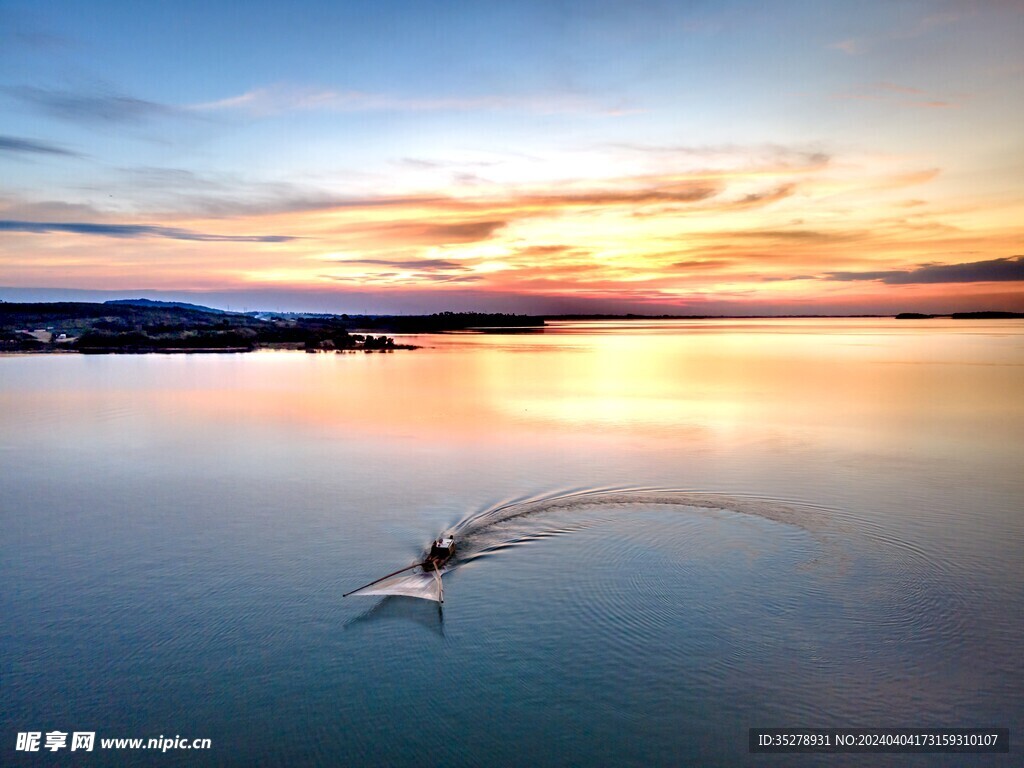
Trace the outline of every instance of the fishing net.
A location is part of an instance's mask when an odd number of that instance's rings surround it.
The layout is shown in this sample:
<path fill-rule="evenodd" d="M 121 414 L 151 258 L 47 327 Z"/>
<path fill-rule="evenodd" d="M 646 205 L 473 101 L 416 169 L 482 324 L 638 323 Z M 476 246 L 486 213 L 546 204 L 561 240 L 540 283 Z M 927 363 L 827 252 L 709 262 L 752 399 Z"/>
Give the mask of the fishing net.
<path fill-rule="evenodd" d="M 367 587 L 353 591 L 352 595 L 398 595 L 436 601 L 443 601 L 443 587 L 439 576 L 445 572 L 443 568 L 439 574 L 429 573 L 420 570 L 416 570 L 394 576 Z"/>

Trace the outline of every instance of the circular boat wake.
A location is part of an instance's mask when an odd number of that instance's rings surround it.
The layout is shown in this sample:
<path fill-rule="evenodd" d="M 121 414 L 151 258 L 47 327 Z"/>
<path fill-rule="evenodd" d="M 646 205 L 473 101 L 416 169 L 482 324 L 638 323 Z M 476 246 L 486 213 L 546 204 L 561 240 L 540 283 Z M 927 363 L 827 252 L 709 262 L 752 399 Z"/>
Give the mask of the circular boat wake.
<path fill-rule="evenodd" d="M 459 540 L 459 552 L 451 564 L 451 568 L 507 549 L 549 537 L 564 535 L 589 526 L 602 519 L 601 512 L 638 506 L 663 506 L 696 512 L 720 510 L 744 514 L 803 529 L 830 548 L 834 548 L 834 535 L 842 531 L 842 517 L 834 511 L 795 502 L 740 495 L 732 495 L 683 489 L 614 487 L 576 490 L 534 496 L 500 502 L 488 508 L 466 516 L 447 531 Z M 574 511 L 589 513 L 555 527 L 545 524 L 545 515 Z"/>
<path fill-rule="evenodd" d="M 462 565 L 522 545 L 584 529 L 602 520 L 602 512 L 626 507 L 660 505 L 695 511 L 725 510 L 754 516 L 804 529 L 823 540 L 825 529 L 836 521 L 822 510 L 781 501 L 745 496 L 734 496 L 681 489 L 612 487 L 583 489 L 544 494 L 503 501 L 468 515 L 440 535 L 454 536 L 458 543 L 456 554 L 440 568 L 433 570 L 415 568 L 353 591 L 362 595 L 396 595 L 443 601 L 442 576 Z M 557 515 L 561 519 L 566 513 L 587 512 L 582 517 L 555 525 L 545 518 Z"/>
<path fill-rule="evenodd" d="M 888 638 L 938 638 L 954 645 L 962 634 L 963 596 L 949 585 L 956 585 L 945 564 L 914 545 L 895 537 L 884 525 L 844 511 L 796 501 L 681 489 L 613 487 L 570 490 L 505 500 L 466 515 L 441 534 L 454 536 L 458 546 L 455 554 L 436 575 L 417 569 L 377 584 L 360 594 L 407 596 L 438 600 L 440 576 L 524 546 L 610 524 L 614 530 L 626 516 L 645 510 L 647 514 L 657 510 L 693 516 L 735 514 L 790 527 L 795 535 L 806 534 L 804 540 L 811 548 L 794 543 L 798 570 L 816 570 L 826 578 L 815 578 L 805 585 L 810 591 L 830 589 L 831 575 L 839 577 L 850 567 L 862 571 L 865 585 L 871 581 L 876 609 L 857 613 L 846 618 L 850 627 L 864 626 Z M 657 536 L 645 546 L 631 548 L 610 539 L 596 558 L 603 563 L 615 563 L 634 571 L 622 557 L 635 557 L 657 545 Z M 649 524 L 637 534 L 646 541 L 651 534 Z M 648 591 L 659 592 L 657 585 L 640 585 Z M 760 550 L 760 538 L 748 543 Z"/>

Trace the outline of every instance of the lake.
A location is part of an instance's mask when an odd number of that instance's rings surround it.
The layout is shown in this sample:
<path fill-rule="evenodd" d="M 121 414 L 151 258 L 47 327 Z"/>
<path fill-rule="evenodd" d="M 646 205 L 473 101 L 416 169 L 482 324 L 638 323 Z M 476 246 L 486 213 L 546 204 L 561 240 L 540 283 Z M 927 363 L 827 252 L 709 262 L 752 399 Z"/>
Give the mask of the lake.
<path fill-rule="evenodd" d="M 972 759 L 954 755 L 749 755 L 749 727 L 1006 726 L 1017 751 L 1024 724 L 1024 322 L 864 319 L 558 322 L 540 332 L 405 337 L 424 348 L 385 354 L 262 352 L 244 355 L 10 356 L 0 358 L 0 515 L 2 763 L 67 765 L 81 753 L 29 755 L 13 750 L 18 731 L 96 732 L 92 765 L 708 765 L 961 765 Z M 445 579 L 445 604 L 409 598 L 341 594 L 420 558 L 434 536 L 458 529 L 462 547 Z M 99 738 L 211 738 L 209 751 L 101 751 Z M 981 757 L 989 765 L 1019 764 L 1012 754 Z"/>

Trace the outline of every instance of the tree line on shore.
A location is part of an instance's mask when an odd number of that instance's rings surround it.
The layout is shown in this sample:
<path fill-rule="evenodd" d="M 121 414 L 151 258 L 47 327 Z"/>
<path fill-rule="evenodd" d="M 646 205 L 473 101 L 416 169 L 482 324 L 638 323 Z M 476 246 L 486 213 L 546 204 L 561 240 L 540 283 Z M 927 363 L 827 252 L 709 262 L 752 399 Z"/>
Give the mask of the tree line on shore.
<path fill-rule="evenodd" d="M 75 303 L 63 302 L 48 304 L 26 304 L 0 303 L 0 351 L 76 351 L 85 353 L 171 351 L 249 351 L 263 347 L 284 347 L 317 351 L 349 350 L 385 351 L 409 347 L 397 344 L 392 337 L 350 333 L 348 321 L 338 317 L 262 318 L 247 314 L 174 306 Z"/>
<path fill-rule="evenodd" d="M 428 315 L 340 315 L 322 314 L 231 312 L 191 304 L 140 299 L 111 301 L 103 303 L 75 302 L 26 303 L 0 302 L 0 351 L 76 351 L 86 353 L 172 351 L 246 351 L 269 347 L 304 349 L 309 352 L 358 350 L 383 351 L 413 348 L 379 332 L 428 334 L 471 329 L 521 329 L 545 325 L 543 318 L 502 313 L 444 312 Z"/>

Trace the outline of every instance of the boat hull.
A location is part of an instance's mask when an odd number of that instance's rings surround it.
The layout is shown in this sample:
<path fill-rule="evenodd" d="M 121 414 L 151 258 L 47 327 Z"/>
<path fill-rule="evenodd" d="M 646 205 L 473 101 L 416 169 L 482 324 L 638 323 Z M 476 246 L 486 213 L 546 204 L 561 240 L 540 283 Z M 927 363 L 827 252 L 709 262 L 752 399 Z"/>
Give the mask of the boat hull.
<path fill-rule="evenodd" d="M 455 553 L 456 547 L 453 539 L 445 546 L 440 546 L 438 541 L 434 543 L 429 553 L 426 557 L 422 565 L 424 571 L 431 572 L 442 569 L 451 559 Z"/>

